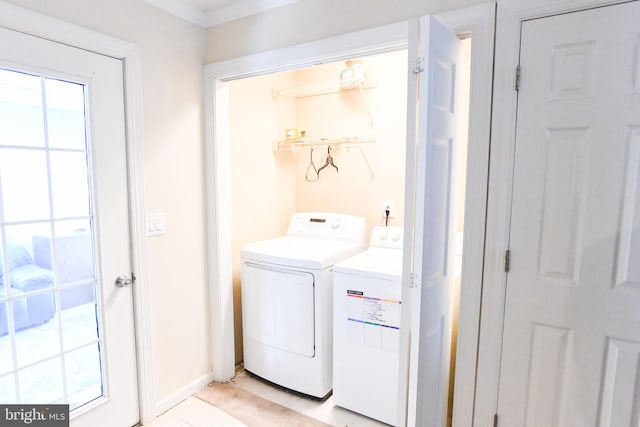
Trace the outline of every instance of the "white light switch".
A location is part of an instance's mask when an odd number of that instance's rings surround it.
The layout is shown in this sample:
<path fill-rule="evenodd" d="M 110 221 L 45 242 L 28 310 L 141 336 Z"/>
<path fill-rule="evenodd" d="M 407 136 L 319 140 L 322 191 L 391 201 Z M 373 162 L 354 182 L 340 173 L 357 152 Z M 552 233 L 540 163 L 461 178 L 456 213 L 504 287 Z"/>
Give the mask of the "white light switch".
<path fill-rule="evenodd" d="M 151 237 L 152 236 L 157 236 L 165 234 L 165 213 L 151 213 L 147 215 L 146 221 L 147 223 L 147 236 Z"/>

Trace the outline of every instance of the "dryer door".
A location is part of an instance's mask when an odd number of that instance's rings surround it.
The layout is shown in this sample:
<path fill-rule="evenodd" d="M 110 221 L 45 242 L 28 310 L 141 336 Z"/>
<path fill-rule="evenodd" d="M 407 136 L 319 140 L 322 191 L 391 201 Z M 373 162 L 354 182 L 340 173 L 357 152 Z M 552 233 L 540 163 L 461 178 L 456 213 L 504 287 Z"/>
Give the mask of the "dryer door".
<path fill-rule="evenodd" d="M 242 291 L 243 325 L 245 337 L 249 338 L 271 347 L 310 358 L 315 356 L 315 341 L 314 318 L 315 309 L 314 298 L 314 277 L 312 273 L 251 263 L 243 263 L 242 272 Z"/>

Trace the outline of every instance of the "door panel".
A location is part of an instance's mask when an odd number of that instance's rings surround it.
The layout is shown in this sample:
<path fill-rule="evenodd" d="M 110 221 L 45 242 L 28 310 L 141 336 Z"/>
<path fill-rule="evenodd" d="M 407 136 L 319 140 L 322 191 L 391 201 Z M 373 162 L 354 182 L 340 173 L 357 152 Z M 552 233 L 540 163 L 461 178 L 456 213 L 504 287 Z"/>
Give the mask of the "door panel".
<path fill-rule="evenodd" d="M 569 285 L 578 283 L 576 263 L 580 260 L 580 249 L 581 225 L 585 214 L 584 195 L 587 186 L 588 142 L 588 129 L 583 128 L 565 129 L 547 129 L 547 140 L 543 160 L 546 165 L 543 177 L 544 183 L 542 195 L 542 221 L 544 225 L 541 232 L 538 257 L 539 261 L 537 275 L 552 280 L 556 280 L 560 284 Z"/>
<path fill-rule="evenodd" d="M 400 424 L 423 426 L 446 426 L 447 414 L 452 318 L 451 305 L 453 274 L 453 233 L 451 219 L 454 215 L 452 203 L 452 181 L 455 171 L 454 159 L 458 144 L 456 133 L 457 108 L 455 100 L 461 42 L 456 35 L 432 17 L 420 17 L 419 31 L 411 30 L 419 40 L 418 45 L 409 47 L 411 52 L 417 51 L 418 62 L 410 64 L 410 69 L 416 68 L 416 84 L 418 99 L 414 101 L 410 99 L 408 111 L 415 112 L 415 123 L 409 113 L 408 136 L 405 235 L 405 253 L 403 301 L 409 301 L 408 307 L 403 308 L 404 324 L 410 323 L 410 338 L 402 340 L 406 347 L 410 340 L 406 420 L 400 390 Z M 407 287 L 407 280 L 410 276 L 415 278 L 415 287 Z M 414 84 L 410 83 L 409 87 L 412 91 Z"/>
<path fill-rule="evenodd" d="M 618 251 L 618 261 L 616 267 L 616 277 L 615 286 L 626 288 L 631 291 L 640 292 L 640 243 L 640 126 L 630 126 L 627 131 L 628 139 L 625 167 L 624 190 L 620 226 L 620 235 Z M 636 54 L 636 58 L 640 58 L 640 49 Z M 640 59 L 638 59 L 637 69 L 640 69 Z M 640 90 L 635 94 L 640 97 Z M 640 47 L 640 37 L 638 44 Z"/>
<path fill-rule="evenodd" d="M 508 273 L 498 411 L 500 425 L 546 426 L 637 426 L 640 403 L 638 352 L 640 345 L 640 266 L 640 211 L 638 203 L 640 100 L 637 84 L 640 1 L 523 22 L 521 45 L 521 86 L 519 92 L 510 243 L 511 269 Z"/>
<path fill-rule="evenodd" d="M 604 381 L 602 390 L 601 407 L 599 420 L 602 426 L 634 426 L 640 424 L 640 397 L 639 393 L 640 387 L 640 343 L 616 339 L 607 339 L 606 364 L 604 374 Z M 629 396 L 620 400 L 619 396 Z"/>
<path fill-rule="evenodd" d="M 115 288 L 113 280 L 120 274 L 130 275 L 129 230 L 122 61 L 24 34 L 0 28 L 0 186 L 0 316 L 0 402 L 30 404 L 70 403 L 72 427 L 93 426 L 133 425 L 139 420 L 136 376 L 132 288 Z"/>

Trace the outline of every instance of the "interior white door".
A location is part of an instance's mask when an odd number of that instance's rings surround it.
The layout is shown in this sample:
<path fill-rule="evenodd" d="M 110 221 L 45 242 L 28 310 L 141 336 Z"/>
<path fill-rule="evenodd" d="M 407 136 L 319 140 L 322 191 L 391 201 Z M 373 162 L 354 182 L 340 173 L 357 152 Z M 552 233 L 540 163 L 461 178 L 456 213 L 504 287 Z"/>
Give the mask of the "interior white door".
<path fill-rule="evenodd" d="M 425 16 L 412 25 L 410 37 L 410 91 L 416 89 L 417 99 L 409 98 L 409 112 L 408 134 L 405 231 L 403 300 L 410 304 L 403 304 L 403 354 L 409 354 L 408 372 L 401 360 L 399 425 L 439 427 L 447 424 L 447 412 L 452 322 L 451 299 L 454 252 L 452 225 L 452 177 L 455 172 L 456 128 L 456 114 L 455 95 L 461 42 L 455 34 L 431 16 Z M 402 407 L 404 403 L 403 396 L 407 396 L 406 407 Z"/>
<path fill-rule="evenodd" d="M 130 426 L 139 422 L 132 294 L 131 287 L 116 287 L 116 276 L 131 276 L 124 116 L 123 63 L 119 60 L 13 31 L 0 28 L 0 213 L 1 261 L 0 325 L 5 324 L 5 332 L 0 334 L 0 402 L 31 404 L 70 403 L 72 426 Z M 27 268 L 35 272 L 31 280 L 21 281 Z M 20 267 L 16 267 L 16 253 L 21 253 Z"/>
<path fill-rule="evenodd" d="M 640 31 L 640 2 L 633 2 L 527 21 L 522 24 L 521 53 L 521 85 L 519 93 L 510 242 L 511 264 L 508 272 L 498 410 L 499 426 L 553 427 L 588 426 L 637 426 L 640 421 Z"/>

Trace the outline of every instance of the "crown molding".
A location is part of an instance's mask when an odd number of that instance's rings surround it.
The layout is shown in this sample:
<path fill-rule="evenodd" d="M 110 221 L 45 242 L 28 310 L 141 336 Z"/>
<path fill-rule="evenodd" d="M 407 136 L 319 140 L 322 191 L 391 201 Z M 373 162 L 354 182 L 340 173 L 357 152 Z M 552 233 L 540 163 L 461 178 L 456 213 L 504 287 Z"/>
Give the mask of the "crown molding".
<path fill-rule="evenodd" d="M 241 0 L 220 6 L 213 6 L 204 10 L 197 7 L 192 4 L 187 0 L 144 0 L 145 2 L 187 21 L 204 28 L 210 28 L 221 24 L 266 11 L 298 2 L 299 0 Z"/>
<path fill-rule="evenodd" d="M 203 28 L 207 28 L 207 21 L 204 10 L 203 11 L 183 0 L 144 0 L 145 2 L 161 9 L 180 18 L 199 26 Z"/>
<path fill-rule="evenodd" d="M 261 0 L 242 0 L 224 6 L 210 9 L 205 12 L 206 24 L 208 28 L 248 16 L 294 3 L 301 0 L 271 0 L 267 1 Z"/>

